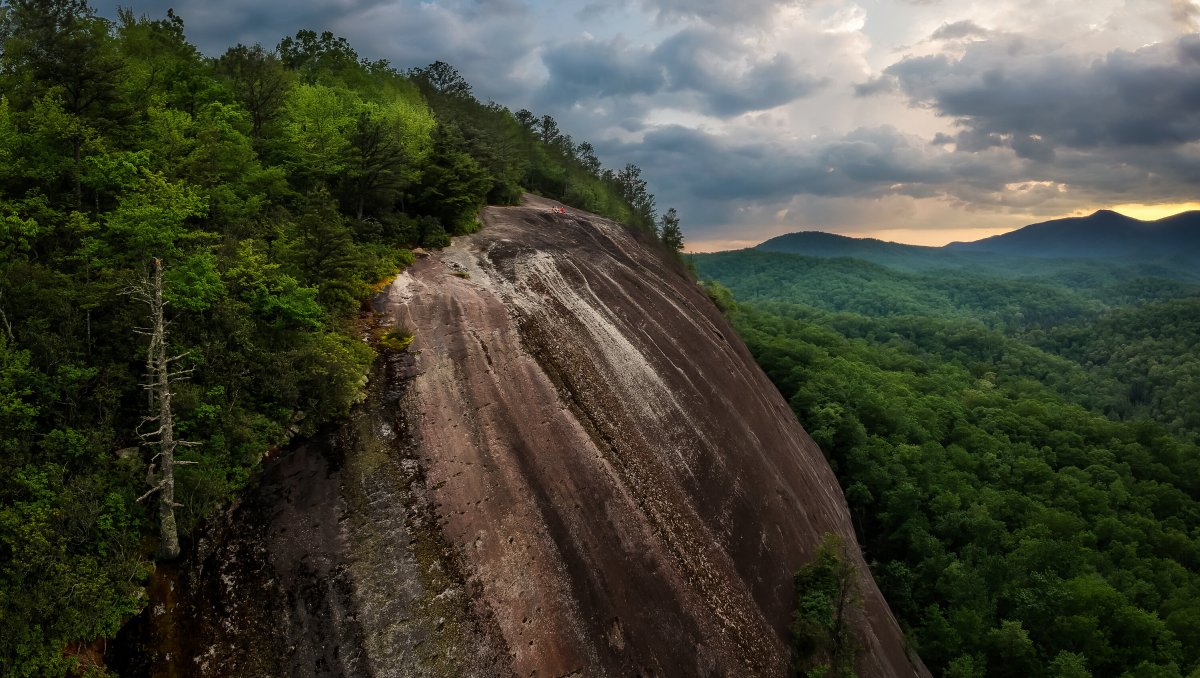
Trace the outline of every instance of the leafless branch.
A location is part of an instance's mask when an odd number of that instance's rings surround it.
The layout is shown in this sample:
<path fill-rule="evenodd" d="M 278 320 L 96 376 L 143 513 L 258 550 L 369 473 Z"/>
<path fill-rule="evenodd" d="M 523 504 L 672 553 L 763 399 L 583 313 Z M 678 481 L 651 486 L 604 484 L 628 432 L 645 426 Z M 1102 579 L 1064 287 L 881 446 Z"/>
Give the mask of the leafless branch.
<path fill-rule="evenodd" d="M 139 503 L 152 495 L 156 492 L 160 491 L 166 484 L 166 480 L 164 479 L 143 495 L 136 500 Z"/>
<path fill-rule="evenodd" d="M 11 325 L 3 309 L 2 303 L 0 305 L 0 318 L 3 322 L 5 329 L 10 341 L 15 341 L 15 339 Z M 3 291 L 0 291 L 0 301 L 3 301 Z"/>

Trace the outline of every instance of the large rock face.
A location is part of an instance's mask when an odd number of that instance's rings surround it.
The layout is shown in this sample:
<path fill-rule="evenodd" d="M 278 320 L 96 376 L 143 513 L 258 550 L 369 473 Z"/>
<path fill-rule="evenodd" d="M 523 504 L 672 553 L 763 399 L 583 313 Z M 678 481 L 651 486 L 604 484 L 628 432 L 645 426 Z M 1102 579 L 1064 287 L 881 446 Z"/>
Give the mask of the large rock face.
<path fill-rule="evenodd" d="M 485 209 L 484 230 L 411 267 L 376 301 L 385 325 L 403 325 L 416 334 L 409 352 L 378 372 L 370 403 L 335 441 L 337 461 L 315 465 L 282 459 L 284 490 L 258 513 L 230 514 L 228 526 L 204 543 L 209 565 L 184 577 L 177 624 L 190 625 L 195 650 L 175 648 L 175 656 L 205 653 L 203 674 L 225 662 L 282 666 L 301 674 L 315 652 L 326 675 L 783 676 L 790 670 L 785 631 L 793 605 L 792 577 L 828 532 L 855 544 L 846 502 L 823 456 L 725 321 L 696 284 L 617 224 L 580 212 L 552 213 L 549 202 L 529 197 L 523 207 Z M 899 628 L 860 559 L 864 595 L 862 676 L 906 676 L 926 673 L 905 651 Z M 241 553 L 266 564 L 221 570 L 219 554 L 239 532 L 238 521 L 262 525 L 266 519 L 294 532 L 285 539 L 269 528 L 263 554 Z M 271 649 L 244 637 L 266 623 L 283 636 Z M 198 611 L 216 598 L 230 611 L 214 622 Z M 310 550 L 314 563 L 299 569 L 295 562 Z M 296 660 L 306 642 L 322 645 Z"/>

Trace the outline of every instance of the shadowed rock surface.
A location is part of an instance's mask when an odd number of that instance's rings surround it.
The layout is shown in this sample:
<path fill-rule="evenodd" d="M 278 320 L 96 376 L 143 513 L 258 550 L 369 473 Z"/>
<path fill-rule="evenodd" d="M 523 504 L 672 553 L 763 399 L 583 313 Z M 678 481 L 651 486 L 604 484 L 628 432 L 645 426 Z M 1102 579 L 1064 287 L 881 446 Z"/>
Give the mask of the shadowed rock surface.
<path fill-rule="evenodd" d="M 523 207 L 485 209 L 483 230 L 408 269 L 375 301 L 385 326 L 404 326 L 416 334 L 409 353 L 381 361 L 368 402 L 323 451 L 301 450 L 272 463 L 260 491 L 230 513 L 182 575 L 176 612 L 149 613 L 138 639 L 162 632 L 171 617 L 193 626 L 171 662 L 146 660 L 143 675 L 220 675 L 222 665 L 256 676 L 245 667 L 275 665 L 288 675 L 782 676 L 788 674 L 787 628 L 793 604 L 792 576 L 830 531 L 855 544 L 845 500 L 825 459 L 720 314 L 693 282 L 620 225 L 583 213 L 552 214 L 550 201 L 529 197 Z M 867 647 L 858 672 L 874 676 L 925 675 L 919 661 L 907 658 L 900 630 L 860 559 L 866 613 L 860 623 Z"/>

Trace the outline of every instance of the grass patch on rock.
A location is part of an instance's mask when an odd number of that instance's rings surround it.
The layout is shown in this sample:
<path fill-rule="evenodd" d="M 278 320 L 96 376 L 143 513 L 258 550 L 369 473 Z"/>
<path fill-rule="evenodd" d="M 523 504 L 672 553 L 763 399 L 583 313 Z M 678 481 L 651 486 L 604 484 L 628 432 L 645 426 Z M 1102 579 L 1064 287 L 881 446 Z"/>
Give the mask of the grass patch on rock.
<path fill-rule="evenodd" d="M 378 336 L 378 342 L 379 346 L 390 351 L 399 352 L 407 350 L 411 344 L 415 337 L 412 331 L 404 327 L 395 327 L 388 329 L 383 329 Z"/>

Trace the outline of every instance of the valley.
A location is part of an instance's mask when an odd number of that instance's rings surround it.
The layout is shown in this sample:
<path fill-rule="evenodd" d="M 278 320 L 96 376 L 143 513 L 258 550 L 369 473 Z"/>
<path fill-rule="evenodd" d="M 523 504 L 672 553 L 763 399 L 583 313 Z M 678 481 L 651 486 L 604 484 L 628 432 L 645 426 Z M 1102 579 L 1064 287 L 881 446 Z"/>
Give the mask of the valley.
<path fill-rule="evenodd" d="M 1200 290 L 1191 276 L 1136 261 L 1048 260 L 986 253 L 852 243 L 834 252 L 818 234 L 800 234 L 790 245 L 817 242 L 816 256 L 772 252 L 787 236 L 756 249 L 695 256 L 692 261 L 762 366 L 830 459 L 845 491 L 874 574 L 914 645 L 936 675 L 976 675 L 1188 675 L 1197 665 L 1200 582 L 1200 422 L 1194 414 L 1200 406 Z"/>

